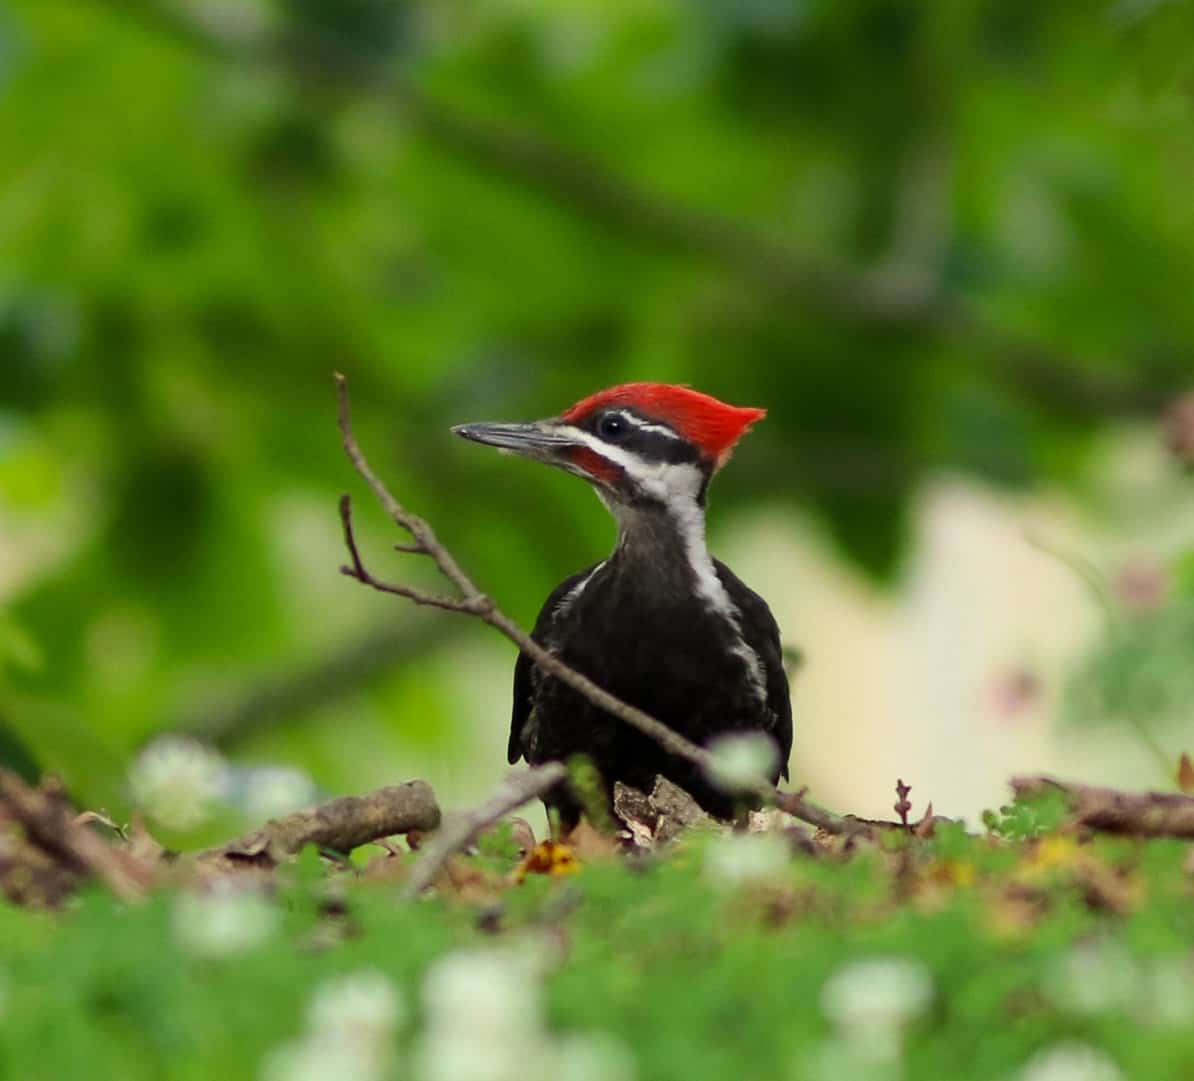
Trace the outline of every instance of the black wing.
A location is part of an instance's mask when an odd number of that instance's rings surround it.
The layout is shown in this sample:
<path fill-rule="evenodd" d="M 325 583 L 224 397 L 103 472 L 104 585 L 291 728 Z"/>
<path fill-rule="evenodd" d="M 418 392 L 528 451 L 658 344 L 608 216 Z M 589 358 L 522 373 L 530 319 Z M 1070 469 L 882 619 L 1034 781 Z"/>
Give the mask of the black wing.
<path fill-rule="evenodd" d="M 527 655 L 520 651 L 515 666 L 514 674 L 511 728 L 508 746 L 508 763 L 513 764 L 524 756 L 525 750 L 522 744 L 522 732 L 533 706 L 534 691 L 533 674 L 533 663 Z M 538 616 L 531 637 L 540 644 L 547 643 L 561 601 L 577 585 L 591 574 L 598 563 L 562 581 L 547 598 Z"/>
<path fill-rule="evenodd" d="M 783 661 L 779 627 L 766 602 L 746 585 L 724 564 L 714 559 L 716 571 L 731 600 L 741 613 L 741 630 L 746 643 L 759 657 L 765 672 L 768 709 L 771 715 L 768 731 L 778 745 L 782 767 L 782 777 L 786 780 L 789 776 L 788 762 L 793 738 L 789 682 Z"/>

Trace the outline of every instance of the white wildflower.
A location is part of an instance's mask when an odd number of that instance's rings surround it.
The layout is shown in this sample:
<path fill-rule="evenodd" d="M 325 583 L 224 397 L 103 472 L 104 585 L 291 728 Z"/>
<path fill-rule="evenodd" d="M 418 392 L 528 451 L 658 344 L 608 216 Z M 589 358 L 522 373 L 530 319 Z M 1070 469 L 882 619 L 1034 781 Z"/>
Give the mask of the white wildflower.
<path fill-rule="evenodd" d="M 309 1004 L 307 1033 L 300 1039 L 275 1049 L 264 1061 L 261 1072 L 263 1081 L 380 1081 L 386 1074 L 394 1049 L 394 1035 L 405 1014 L 400 992 L 385 975 L 374 970 L 363 970 L 355 973 L 330 979 L 317 988 Z"/>
<path fill-rule="evenodd" d="M 203 892 L 188 892 L 180 894 L 175 902 L 173 926 L 176 939 L 187 952 L 199 957 L 218 959 L 233 957 L 249 952 L 264 943 L 273 934 L 277 921 L 276 912 L 260 891 L 218 882 L 215 887 Z"/>
<path fill-rule="evenodd" d="M 637 1074 L 634 1056 L 625 1043 L 611 1035 L 600 1033 L 577 1033 L 563 1036 L 557 1040 L 553 1055 L 554 1067 L 552 1072 L 554 1081 L 635 1081 Z"/>
<path fill-rule="evenodd" d="M 243 802 L 245 814 L 251 822 L 262 822 L 289 814 L 315 802 L 318 797 L 318 789 L 309 776 L 302 771 L 291 767 L 279 766 L 270 766 L 248 770 L 245 775 Z"/>
<path fill-rule="evenodd" d="M 224 795 L 227 785 L 227 770 L 223 759 L 218 753 L 189 737 L 162 736 L 144 749 L 132 765 L 129 778 L 134 800 L 149 816 L 168 829 L 187 831 L 201 826 L 210 816 L 214 806 Z"/>
<path fill-rule="evenodd" d="M 712 840 L 706 848 L 704 866 L 705 874 L 720 886 L 732 887 L 769 881 L 781 877 L 789 862 L 791 854 L 787 843 L 782 836 L 772 833 L 727 833 Z"/>
<path fill-rule="evenodd" d="M 1139 1016 L 1151 1024 L 1163 1027 L 1179 1028 L 1194 1024 L 1194 970 L 1186 959 L 1177 956 L 1157 959 L 1146 966 L 1142 974 L 1142 994 L 1139 1004 Z"/>
<path fill-rule="evenodd" d="M 734 793 L 747 791 L 766 781 L 778 765 L 778 750 L 774 741 L 764 733 L 758 732 L 729 733 L 716 738 L 709 743 L 710 760 L 707 771 L 710 781 L 723 791 Z"/>
<path fill-rule="evenodd" d="M 532 950 L 478 949 L 452 953 L 435 962 L 426 973 L 423 990 L 427 1026 L 416 1049 L 419 1081 L 553 1081 L 549 1058 L 550 1044 L 544 1032 L 539 989 L 539 959 Z"/>
<path fill-rule="evenodd" d="M 451 953 L 434 963 L 425 976 L 423 994 L 427 1023 L 414 1050 L 413 1073 L 420 1081 L 635 1081 L 635 1063 L 628 1049 L 613 1037 L 577 1034 L 555 1040 L 545 1031 L 539 989 L 544 961 L 535 941 L 528 940 L 516 949 L 478 949 Z"/>
<path fill-rule="evenodd" d="M 452 953 L 434 963 L 426 974 L 423 990 L 429 1028 L 480 1040 L 501 1040 L 517 1034 L 539 1031 L 541 1013 L 538 984 L 533 961 L 520 954 L 500 949 L 479 949 Z"/>
<path fill-rule="evenodd" d="M 850 962 L 836 971 L 824 985 L 821 995 L 821 1008 L 842 1038 L 879 1058 L 898 1055 L 904 1027 L 926 1011 L 933 997 L 933 982 L 929 971 L 918 961 L 902 958 L 874 958 Z"/>
<path fill-rule="evenodd" d="M 265 1058 L 261 1070 L 262 1081 L 379 1081 L 384 1076 L 381 1069 L 368 1058 L 362 1058 L 352 1046 L 338 1041 L 320 1041 L 310 1037 L 277 1047 Z"/>
<path fill-rule="evenodd" d="M 374 1046 L 388 1046 L 405 1016 L 405 1007 L 399 990 L 384 974 L 376 970 L 363 970 L 330 980 L 318 987 L 308 1009 L 309 1027 L 314 1035 L 351 1044 Z"/>
<path fill-rule="evenodd" d="M 1113 1060 L 1100 1050 L 1089 1045 L 1076 1041 L 1065 1041 L 1039 1051 L 1032 1057 L 1018 1076 L 1018 1081 L 1123 1081 L 1123 1074 Z"/>
<path fill-rule="evenodd" d="M 431 1027 L 420 1039 L 414 1051 L 413 1075 L 421 1081 L 558 1081 L 552 1070 L 545 1038 L 541 1033 L 500 1036 L 471 1037 L 466 1033 Z"/>
<path fill-rule="evenodd" d="M 1045 974 L 1042 988 L 1055 1005 L 1076 1014 L 1093 1015 L 1129 1009 L 1138 997 L 1140 974 L 1135 960 L 1123 947 L 1113 942 L 1100 941 L 1076 946 L 1052 964 Z"/>
<path fill-rule="evenodd" d="M 902 1073 L 900 1060 L 887 1052 L 877 1053 L 873 1047 L 837 1038 L 833 1038 L 820 1043 L 804 1060 L 797 1076 L 815 1081 L 898 1081 Z"/>

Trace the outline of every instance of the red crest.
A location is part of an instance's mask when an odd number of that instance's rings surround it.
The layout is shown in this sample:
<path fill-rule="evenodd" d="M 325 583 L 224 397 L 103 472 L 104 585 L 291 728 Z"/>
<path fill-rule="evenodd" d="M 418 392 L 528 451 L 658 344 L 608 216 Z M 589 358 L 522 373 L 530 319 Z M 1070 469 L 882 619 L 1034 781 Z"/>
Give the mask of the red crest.
<path fill-rule="evenodd" d="M 668 384 L 640 382 L 620 385 L 596 393 L 578 402 L 562 414 L 562 419 L 571 423 L 580 423 L 599 410 L 619 406 L 631 408 L 645 417 L 665 423 L 684 439 L 694 444 L 718 467 L 724 464 L 736 443 L 752 425 L 766 415 L 766 409 L 733 406 L 685 386 Z"/>

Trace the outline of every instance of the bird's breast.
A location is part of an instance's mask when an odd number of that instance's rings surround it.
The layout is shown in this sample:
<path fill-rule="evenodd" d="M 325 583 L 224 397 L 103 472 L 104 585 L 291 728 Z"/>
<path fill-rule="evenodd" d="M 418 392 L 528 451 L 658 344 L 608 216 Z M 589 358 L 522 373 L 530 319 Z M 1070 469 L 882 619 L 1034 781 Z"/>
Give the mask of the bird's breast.
<path fill-rule="evenodd" d="M 571 664 L 614 693 L 644 707 L 671 713 L 666 707 L 692 709 L 707 704 L 714 708 L 726 708 L 717 701 L 724 697 L 758 697 L 754 667 L 758 662 L 732 621 L 694 596 L 678 597 L 642 589 L 630 592 L 591 581 L 558 627 L 554 628 L 551 644 L 565 662 Z"/>

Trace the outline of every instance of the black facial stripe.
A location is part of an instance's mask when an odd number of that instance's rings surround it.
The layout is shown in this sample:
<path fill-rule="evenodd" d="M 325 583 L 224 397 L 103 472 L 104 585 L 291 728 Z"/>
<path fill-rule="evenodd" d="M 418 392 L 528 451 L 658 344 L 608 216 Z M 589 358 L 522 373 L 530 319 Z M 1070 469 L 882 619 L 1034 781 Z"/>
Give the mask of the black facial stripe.
<path fill-rule="evenodd" d="M 674 464 L 696 463 L 699 459 L 699 454 L 694 447 L 682 440 L 670 437 L 661 433 L 646 430 L 632 429 L 619 445 L 628 451 L 647 461 Z"/>
<path fill-rule="evenodd" d="M 684 439 L 672 434 L 666 423 L 622 406 L 615 409 L 601 410 L 586 420 L 582 427 L 605 441 L 601 427 L 602 419 L 612 415 L 623 420 L 622 429 L 617 438 L 608 441 L 648 462 L 663 462 L 671 464 L 696 464 L 700 462 L 700 452 Z M 656 430 L 664 427 L 667 431 Z"/>

